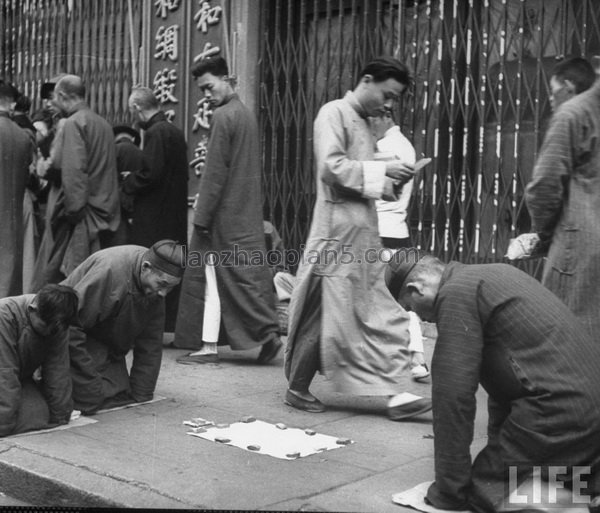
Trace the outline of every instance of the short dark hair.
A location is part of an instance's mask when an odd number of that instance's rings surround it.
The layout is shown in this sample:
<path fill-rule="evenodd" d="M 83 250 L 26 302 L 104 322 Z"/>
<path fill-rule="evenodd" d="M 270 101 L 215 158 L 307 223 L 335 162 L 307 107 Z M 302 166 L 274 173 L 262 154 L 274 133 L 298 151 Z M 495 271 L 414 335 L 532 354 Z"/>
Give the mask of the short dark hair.
<path fill-rule="evenodd" d="M 596 80 L 596 75 L 593 67 L 589 61 L 581 57 L 574 57 L 560 62 L 555 66 L 551 75 L 561 82 L 568 80 L 574 84 L 575 88 L 575 94 L 578 94 L 590 88 Z"/>
<path fill-rule="evenodd" d="M 15 106 L 14 111 L 29 113 L 32 103 L 31 99 L 27 96 L 23 94 L 19 94 L 18 99 L 17 97 Z"/>
<path fill-rule="evenodd" d="M 412 86 L 413 79 L 408 68 L 400 61 L 394 58 L 386 56 L 381 56 L 369 62 L 363 69 L 360 74 L 361 78 L 366 75 L 372 75 L 374 82 L 381 82 L 391 78 L 408 87 Z"/>
<path fill-rule="evenodd" d="M 18 90 L 10 83 L 4 80 L 0 80 L 0 98 L 11 101 L 12 102 L 16 101 L 19 95 Z"/>
<path fill-rule="evenodd" d="M 43 287 L 36 295 L 37 305 L 37 312 L 41 320 L 48 325 L 58 325 L 65 327 L 73 324 L 77 322 L 78 306 L 79 302 L 77 292 L 72 288 L 64 285 L 54 284 L 50 284 Z"/>
<path fill-rule="evenodd" d="M 197 78 L 207 73 L 210 73 L 215 76 L 220 77 L 229 75 L 229 72 L 227 63 L 223 57 L 218 56 L 216 57 L 207 58 L 198 62 L 192 69 L 192 77 Z"/>

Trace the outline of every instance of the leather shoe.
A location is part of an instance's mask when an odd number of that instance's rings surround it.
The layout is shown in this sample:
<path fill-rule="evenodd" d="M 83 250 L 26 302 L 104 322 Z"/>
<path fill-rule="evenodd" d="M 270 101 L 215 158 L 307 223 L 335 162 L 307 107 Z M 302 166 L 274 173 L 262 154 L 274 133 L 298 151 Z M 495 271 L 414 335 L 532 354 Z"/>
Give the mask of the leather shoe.
<path fill-rule="evenodd" d="M 217 354 L 196 355 L 188 354 L 176 358 L 176 362 L 182 364 L 192 365 L 196 364 L 219 363 L 219 359 Z"/>
<path fill-rule="evenodd" d="M 262 347 L 259 355 L 256 361 L 259 364 L 263 365 L 268 363 L 274 359 L 277 355 L 280 350 L 283 346 L 283 344 L 278 337 L 264 343 Z"/>
<path fill-rule="evenodd" d="M 420 398 L 413 401 L 396 406 L 388 407 L 387 411 L 389 419 L 396 421 L 405 420 L 426 412 L 432 409 L 432 404 L 431 399 L 425 398 Z"/>
<path fill-rule="evenodd" d="M 302 398 L 298 396 L 289 390 L 287 390 L 285 396 L 284 403 L 297 409 L 305 411 L 312 413 L 319 413 L 325 411 L 326 407 L 317 398 L 313 401 L 309 401 Z"/>

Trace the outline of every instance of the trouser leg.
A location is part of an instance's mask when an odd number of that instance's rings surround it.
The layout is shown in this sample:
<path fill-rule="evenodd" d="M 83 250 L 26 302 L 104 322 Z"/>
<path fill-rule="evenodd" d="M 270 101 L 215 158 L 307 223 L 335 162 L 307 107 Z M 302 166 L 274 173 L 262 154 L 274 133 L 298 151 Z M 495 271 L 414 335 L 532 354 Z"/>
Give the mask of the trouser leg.
<path fill-rule="evenodd" d="M 20 409 L 17 414 L 17 421 L 13 433 L 15 434 L 35 430 L 44 429 L 49 427 L 49 411 L 48 406 L 37 384 L 32 380 L 26 380 L 22 382 Z"/>
<path fill-rule="evenodd" d="M 205 269 L 206 277 L 206 283 L 204 299 L 205 303 L 204 308 L 202 335 L 203 342 L 218 343 L 221 320 L 221 308 L 214 263 L 213 255 L 210 255 L 210 261 L 206 263 Z"/>
<path fill-rule="evenodd" d="M 320 278 L 313 277 L 307 299 L 299 321 L 293 350 L 289 367 L 288 380 L 288 388 L 297 391 L 307 391 L 313 378 L 320 368 L 320 347 L 322 303 Z"/>

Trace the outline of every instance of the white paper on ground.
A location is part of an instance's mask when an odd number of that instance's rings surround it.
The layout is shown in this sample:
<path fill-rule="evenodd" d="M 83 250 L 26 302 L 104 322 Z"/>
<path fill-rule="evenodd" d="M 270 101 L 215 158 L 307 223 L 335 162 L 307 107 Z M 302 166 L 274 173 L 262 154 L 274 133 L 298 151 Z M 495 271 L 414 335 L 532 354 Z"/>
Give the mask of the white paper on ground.
<path fill-rule="evenodd" d="M 130 408 L 153 403 L 166 399 L 165 397 L 155 395 L 153 399 L 144 402 L 132 403 L 121 406 L 110 408 L 100 410 L 95 413 L 98 414 L 115 411 Z"/>
<path fill-rule="evenodd" d="M 81 416 L 76 419 L 71 421 L 67 424 L 61 425 L 54 428 L 39 430 L 31 431 L 10 436 L 5 438 L 9 438 L 41 434 L 68 429 L 78 427 L 98 422 L 98 420 L 89 417 Z"/>
<path fill-rule="evenodd" d="M 408 490 L 394 494 L 392 497 L 392 501 L 397 504 L 410 507 L 419 511 L 429 513 L 448 513 L 448 510 L 440 510 L 428 504 L 424 501 L 428 489 L 433 481 L 429 481 L 421 483 L 414 487 Z M 453 513 L 471 513 L 470 510 L 456 511 L 453 510 Z"/>
<path fill-rule="evenodd" d="M 223 428 L 213 427 L 207 428 L 205 432 L 198 433 L 188 432 L 187 434 L 218 443 L 214 438 L 230 439 L 222 445 L 231 445 L 254 453 L 263 454 L 282 459 L 291 460 L 328 450 L 340 448 L 348 444 L 337 444 L 338 437 L 331 436 L 318 433 L 311 435 L 306 434 L 304 429 L 287 427 L 281 430 L 277 425 L 258 420 L 251 422 L 237 422 Z M 260 447 L 259 451 L 248 449 L 249 446 Z"/>

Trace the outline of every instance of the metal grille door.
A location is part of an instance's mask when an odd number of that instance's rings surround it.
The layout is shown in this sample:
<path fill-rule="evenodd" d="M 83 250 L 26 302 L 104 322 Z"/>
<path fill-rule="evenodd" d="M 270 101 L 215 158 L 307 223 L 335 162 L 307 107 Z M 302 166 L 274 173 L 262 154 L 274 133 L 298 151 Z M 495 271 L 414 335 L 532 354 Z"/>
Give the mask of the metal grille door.
<path fill-rule="evenodd" d="M 61 72 L 81 75 L 87 88 L 87 97 L 91 108 L 113 123 L 129 121 L 127 101 L 131 85 L 138 80 L 142 34 L 143 0 L 103 0 L 85 1 L 63 0 L 0 0 L 0 59 L 3 75 L 33 100 L 36 108 L 40 106 L 39 90 L 42 83 Z"/>
<path fill-rule="evenodd" d="M 551 69 L 563 57 L 600 55 L 600 2 L 592 0 L 266 0 L 263 4 L 261 54 L 261 127 L 268 213 L 281 232 L 287 247 L 297 248 L 305 241 L 315 198 L 312 147 L 312 123 L 320 106 L 354 87 L 360 70 L 369 59 L 381 54 L 397 56 L 411 68 L 416 78 L 414 91 L 398 107 L 397 117 L 405 134 L 412 140 L 418 155 L 435 158 L 416 182 L 410 210 L 411 235 L 415 244 L 448 260 L 471 262 L 502 261 L 510 238 L 531 228 L 522 193 L 531 173 L 550 112 L 548 89 Z"/>

